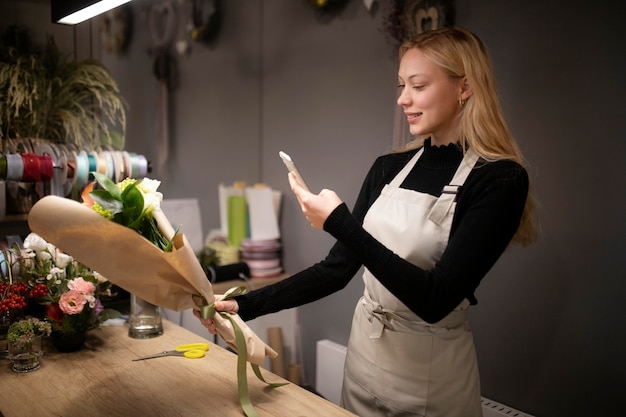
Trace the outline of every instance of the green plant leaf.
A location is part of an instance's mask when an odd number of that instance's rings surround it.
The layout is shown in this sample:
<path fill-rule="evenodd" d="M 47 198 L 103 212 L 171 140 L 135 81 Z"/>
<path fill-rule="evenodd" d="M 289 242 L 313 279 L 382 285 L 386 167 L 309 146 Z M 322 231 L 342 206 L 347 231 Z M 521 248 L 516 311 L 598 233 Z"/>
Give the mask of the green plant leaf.
<path fill-rule="evenodd" d="M 104 174 L 97 172 L 92 172 L 95 178 L 99 185 L 103 187 L 105 190 L 109 192 L 112 197 L 122 202 L 122 198 L 120 190 L 116 185 L 109 177 Z"/>
<path fill-rule="evenodd" d="M 105 190 L 93 190 L 90 194 L 96 203 L 98 204 L 106 210 L 110 211 L 112 215 L 116 215 L 124 210 L 124 205 L 121 199 L 117 199 L 111 196 L 109 192 Z"/>
<path fill-rule="evenodd" d="M 126 224 L 133 229 L 139 230 L 140 223 L 144 207 L 144 199 L 141 191 L 137 188 L 135 184 L 128 185 L 122 194 L 123 195 L 124 207 L 122 215 Z"/>

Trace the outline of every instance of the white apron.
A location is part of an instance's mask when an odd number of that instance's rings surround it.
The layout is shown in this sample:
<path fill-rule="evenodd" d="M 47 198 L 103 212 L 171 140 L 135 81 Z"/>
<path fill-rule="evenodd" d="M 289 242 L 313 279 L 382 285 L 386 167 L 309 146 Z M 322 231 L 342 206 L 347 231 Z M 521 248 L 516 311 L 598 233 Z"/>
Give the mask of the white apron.
<path fill-rule="evenodd" d="M 456 309 L 438 323 L 430 324 L 422 320 L 384 287 L 366 268 L 363 276 L 365 290 L 355 309 L 346 360 L 342 398 L 342 406 L 362 417 L 378 416 L 481 417 L 479 377 L 473 340 L 467 321 L 468 300 L 464 300 Z M 366 215 L 362 227 L 388 248 L 406 260 L 427 270 L 433 268 L 447 245 L 454 212 L 456 191 L 465 181 L 479 156 L 472 151 L 467 152 L 452 180 L 439 198 L 427 194 L 401 188 L 401 184 L 422 154 L 422 148 L 383 190 Z"/>

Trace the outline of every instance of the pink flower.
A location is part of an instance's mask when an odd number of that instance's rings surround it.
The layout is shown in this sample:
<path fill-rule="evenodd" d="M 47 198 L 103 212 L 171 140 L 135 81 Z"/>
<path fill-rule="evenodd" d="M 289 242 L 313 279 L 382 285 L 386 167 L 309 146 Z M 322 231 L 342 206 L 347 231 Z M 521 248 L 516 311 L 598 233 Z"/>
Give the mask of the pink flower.
<path fill-rule="evenodd" d="M 59 302 L 59 307 L 64 313 L 72 315 L 81 313 L 86 302 L 85 296 L 79 292 L 75 290 L 71 290 L 60 296 Z"/>
<path fill-rule="evenodd" d="M 78 277 L 68 282 L 68 289 L 76 291 L 84 295 L 94 295 L 95 289 L 95 285 L 89 281 L 85 281 L 82 277 Z"/>

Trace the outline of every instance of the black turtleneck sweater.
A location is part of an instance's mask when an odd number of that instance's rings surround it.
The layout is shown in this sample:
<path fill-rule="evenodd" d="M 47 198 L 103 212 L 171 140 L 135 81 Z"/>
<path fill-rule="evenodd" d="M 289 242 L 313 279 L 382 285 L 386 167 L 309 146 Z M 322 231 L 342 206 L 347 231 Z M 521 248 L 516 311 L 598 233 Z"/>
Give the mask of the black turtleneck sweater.
<path fill-rule="evenodd" d="M 399 257 L 371 236 L 362 226 L 365 215 L 385 185 L 389 183 L 415 154 L 418 149 L 407 152 L 391 154 L 378 157 L 366 177 L 352 212 L 343 203 L 334 210 L 324 224 L 324 230 L 337 239 L 329 254 L 320 262 L 276 284 L 237 297 L 240 316 L 245 320 L 312 302 L 343 289 L 363 265 L 392 293 L 423 320 L 434 323 L 445 317 L 465 298 L 476 304 L 474 292 L 482 279 L 505 250 L 518 227 L 528 192 L 528 177 L 525 169 L 515 162 L 505 160 L 487 163 L 480 159 L 459 191 L 448 244 L 440 259 L 432 269 L 425 270 Z M 400 187 L 439 196 L 444 186 L 449 183 L 463 158 L 462 150 L 456 144 L 434 148 L 428 139 L 424 145 L 424 152 Z"/>

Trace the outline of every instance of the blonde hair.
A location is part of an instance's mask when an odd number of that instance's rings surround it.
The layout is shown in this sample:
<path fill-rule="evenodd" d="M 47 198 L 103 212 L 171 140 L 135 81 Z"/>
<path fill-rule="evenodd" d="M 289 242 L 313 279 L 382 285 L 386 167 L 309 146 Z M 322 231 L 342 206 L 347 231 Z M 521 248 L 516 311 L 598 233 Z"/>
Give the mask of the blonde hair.
<path fill-rule="evenodd" d="M 495 77 L 490 58 L 481 40 L 471 32 L 460 28 L 442 28 L 421 33 L 413 39 L 402 44 L 400 48 L 400 59 L 408 50 L 417 48 L 446 74 L 453 78 L 466 77 L 472 93 L 460 110 L 456 130 L 456 135 L 463 150 L 471 148 L 487 161 L 493 161 L 507 159 L 525 165 L 523 156 L 505 120 L 499 101 Z M 534 216 L 536 203 L 533 194 L 529 192 L 519 227 L 511 241 L 525 245 L 529 244 L 536 240 L 537 232 Z M 427 135 L 423 135 L 410 142 L 405 149 L 421 146 Z"/>

